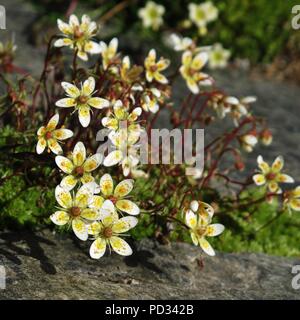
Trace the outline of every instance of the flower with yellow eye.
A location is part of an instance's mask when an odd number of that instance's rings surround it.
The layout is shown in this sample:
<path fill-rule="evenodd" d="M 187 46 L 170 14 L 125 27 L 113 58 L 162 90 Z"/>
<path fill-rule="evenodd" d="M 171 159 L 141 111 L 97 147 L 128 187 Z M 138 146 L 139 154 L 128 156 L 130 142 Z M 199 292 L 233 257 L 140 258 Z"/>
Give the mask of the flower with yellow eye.
<path fill-rule="evenodd" d="M 99 193 L 105 200 L 109 200 L 120 212 L 126 213 L 132 215 L 139 215 L 140 211 L 139 207 L 132 201 L 127 199 L 127 197 L 132 190 L 133 190 L 134 180 L 130 179 L 126 179 L 122 181 L 114 188 L 113 178 L 109 174 L 105 174 L 101 177 L 99 185 L 99 189 L 96 188 L 95 193 L 101 192 Z"/>
<path fill-rule="evenodd" d="M 261 172 L 253 176 L 253 179 L 256 185 L 261 186 L 265 185 L 271 193 L 281 193 L 282 191 L 278 184 L 281 183 L 293 183 L 294 179 L 290 176 L 286 174 L 281 173 L 284 165 L 284 161 L 282 157 L 278 156 L 274 161 L 271 167 L 264 161 L 262 156 L 258 156 L 257 161 Z"/>
<path fill-rule="evenodd" d="M 182 76 L 186 81 L 188 87 L 192 93 L 197 94 L 200 92 L 199 85 L 212 85 L 212 79 L 206 74 L 201 72 L 201 69 L 204 67 L 208 60 L 208 53 L 204 52 L 197 53 L 194 57 L 192 51 L 185 51 L 182 56 L 182 65 L 180 68 L 180 72 Z"/>
<path fill-rule="evenodd" d="M 167 69 L 170 64 L 170 61 L 162 57 L 156 62 L 156 53 L 155 49 L 151 49 L 148 55 L 145 60 L 144 64 L 146 71 L 146 78 L 148 82 L 153 82 L 151 81 L 156 80 L 158 82 L 163 84 L 167 84 L 168 82 L 167 78 L 163 75 L 162 76 L 161 71 Z"/>
<path fill-rule="evenodd" d="M 292 211 L 292 210 L 296 211 L 300 211 L 300 186 L 299 186 L 292 190 L 285 191 L 283 195 L 283 204 L 284 208 L 288 210 L 290 214 Z"/>
<path fill-rule="evenodd" d="M 65 188 L 66 190 L 70 190 L 74 188 L 76 184 L 80 182 L 84 184 L 95 181 L 91 174 L 101 163 L 102 159 L 102 155 L 98 153 L 86 158 L 86 150 L 84 145 L 82 142 L 78 142 L 75 146 L 73 150 L 72 155 L 70 159 L 66 157 L 62 156 L 56 156 L 55 161 L 57 165 L 63 172 L 67 174 L 60 183 L 61 187 Z"/>
<path fill-rule="evenodd" d="M 214 250 L 206 239 L 206 237 L 212 237 L 217 236 L 224 231 L 224 226 L 221 224 L 210 224 L 213 216 L 214 211 L 212 207 L 205 203 L 198 201 L 192 201 L 189 209 L 185 211 L 185 221 L 186 225 L 190 228 L 190 232 L 191 238 L 194 244 L 200 246 L 206 254 L 212 256 L 216 255 Z"/>
<path fill-rule="evenodd" d="M 226 67 L 231 54 L 230 51 L 231 50 L 224 49 L 221 44 L 218 43 L 214 45 L 209 52 L 209 66 L 211 69 L 224 68 Z"/>
<path fill-rule="evenodd" d="M 89 225 L 88 229 L 88 233 L 95 239 L 90 248 L 90 256 L 94 259 L 98 259 L 102 257 L 105 253 L 107 246 L 114 251 L 120 255 L 124 256 L 128 256 L 132 254 L 132 250 L 128 243 L 120 237 L 122 233 L 126 232 L 133 228 L 137 225 L 138 221 L 135 217 L 129 216 L 123 217 L 119 219 L 115 208 L 112 202 L 107 199 L 103 204 L 101 210 L 106 216 L 102 219 L 100 221 L 96 221 Z"/>
<path fill-rule="evenodd" d="M 109 137 L 110 140 L 116 149 L 112 151 L 104 158 L 103 165 L 108 167 L 113 166 L 117 164 L 121 164 L 124 176 L 126 177 L 129 175 L 133 168 L 137 166 L 140 161 L 138 151 L 139 145 L 136 144 L 140 137 L 141 131 L 139 130 L 130 130 L 121 128 L 118 132 L 112 131 L 110 132 Z"/>
<path fill-rule="evenodd" d="M 113 108 L 113 112 L 111 113 L 106 117 L 102 118 L 102 125 L 107 128 L 117 133 L 120 129 L 125 128 L 130 132 L 131 131 L 138 132 L 142 131 L 140 126 L 136 121 L 141 114 L 143 110 L 139 107 L 135 108 L 132 112 L 128 112 L 128 111 L 123 104 L 121 100 L 118 100 L 114 103 Z"/>
<path fill-rule="evenodd" d="M 208 1 L 200 4 L 190 3 L 188 7 L 189 11 L 189 17 L 192 22 L 199 28 L 206 28 L 206 25 L 210 22 L 216 20 L 218 16 L 218 10 L 213 4 L 211 1 Z"/>
<path fill-rule="evenodd" d="M 182 37 L 174 33 L 170 35 L 169 41 L 171 46 L 173 47 L 175 51 L 184 51 L 190 49 L 195 45 L 192 39 L 187 37 Z"/>
<path fill-rule="evenodd" d="M 131 90 L 134 91 L 141 91 L 144 89 L 143 88 L 138 82 L 143 71 L 143 67 L 135 65 L 131 66 L 130 60 L 128 56 L 125 56 L 122 60 L 122 61 L 120 69 L 120 76 L 123 81 L 131 85 Z"/>
<path fill-rule="evenodd" d="M 81 24 L 75 15 L 71 15 L 69 19 L 69 23 L 66 23 L 59 19 L 57 21 L 58 27 L 65 37 L 55 41 L 54 46 L 59 47 L 67 46 L 73 49 L 77 50 L 77 56 L 86 62 L 88 59 L 88 54 L 96 54 L 100 53 L 101 49 L 99 44 L 90 39 L 97 34 L 97 24 L 90 19 L 87 15 L 83 15 L 81 19 Z"/>
<path fill-rule="evenodd" d="M 57 201 L 60 206 L 59 210 L 50 216 L 51 221 L 57 225 L 62 226 L 67 224 L 71 224 L 73 230 L 76 236 L 80 239 L 84 241 L 88 239 L 88 229 L 87 224 L 105 217 L 107 213 L 103 212 L 99 212 L 102 205 L 101 197 L 93 195 L 94 185 L 92 184 L 85 184 L 77 191 L 76 195 L 72 196 L 70 192 L 58 185 L 55 190 L 55 196 Z"/>
<path fill-rule="evenodd" d="M 102 41 L 100 42 L 102 61 L 103 69 L 106 70 L 111 63 L 113 63 L 117 56 L 118 43 L 118 39 L 117 38 L 113 38 L 108 45 L 104 42 Z"/>
<path fill-rule="evenodd" d="M 62 149 L 60 145 L 59 144 L 60 141 L 65 140 L 73 136 L 73 132 L 70 130 L 62 128 L 58 129 L 56 129 L 56 127 L 59 121 L 59 114 L 55 114 L 49 121 L 47 125 L 45 126 L 40 127 L 37 133 L 38 137 L 38 142 L 36 147 L 36 151 L 39 155 L 40 154 L 44 151 L 47 146 L 48 148 L 48 153 L 50 149 L 53 153 L 57 154 L 62 153 Z"/>
<path fill-rule="evenodd" d="M 95 80 L 93 77 L 89 77 L 88 79 L 84 81 L 82 85 L 81 90 L 74 85 L 70 83 L 66 82 L 62 82 L 61 84 L 66 93 L 68 97 L 61 99 L 56 102 L 56 106 L 64 108 L 69 108 L 74 107 L 78 112 L 80 122 L 83 127 L 87 127 L 89 125 L 91 116 L 90 115 L 91 107 L 98 109 L 109 107 L 110 104 L 108 100 L 98 97 L 93 97 L 94 92 L 95 88 Z"/>
<path fill-rule="evenodd" d="M 141 97 L 141 105 L 144 111 L 145 110 L 147 112 L 149 111 L 153 113 L 156 113 L 159 109 L 159 100 L 161 96 L 161 92 L 156 88 L 150 88 L 143 93 Z"/>
<path fill-rule="evenodd" d="M 162 16 L 164 15 L 165 11 L 165 10 L 164 6 L 158 4 L 152 1 L 148 1 L 145 7 L 140 9 L 138 12 L 138 16 L 142 19 L 143 26 L 147 28 L 151 28 L 156 31 L 163 24 L 163 20 Z"/>

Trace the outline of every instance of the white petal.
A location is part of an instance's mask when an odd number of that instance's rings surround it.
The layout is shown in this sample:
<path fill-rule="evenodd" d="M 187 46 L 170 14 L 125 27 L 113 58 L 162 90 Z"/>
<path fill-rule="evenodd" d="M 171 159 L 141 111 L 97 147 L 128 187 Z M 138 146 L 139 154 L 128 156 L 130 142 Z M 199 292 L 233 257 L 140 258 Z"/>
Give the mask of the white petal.
<path fill-rule="evenodd" d="M 86 172 L 90 172 L 96 169 L 101 163 L 103 157 L 102 154 L 98 153 L 88 158 L 84 163 L 83 167 Z"/>
<path fill-rule="evenodd" d="M 69 175 L 65 177 L 64 177 L 61 182 L 60 185 L 63 188 L 69 191 L 73 189 L 76 185 L 78 181 L 74 176 L 70 175 Z"/>
<path fill-rule="evenodd" d="M 55 224 L 60 226 L 64 225 L 68 222 L 70 218 L 67 212 L 63 211 L 56 211 L 55 213 L 50 216 L 51 221 Z"/>
<path fill-rule="evenodd" d="M 75 99 L 71 98 L 65 98 L 58 100 L 55 104 L 56 106 L 66 108 L 73 107 L 77 104 L 76 103 Z"/>
<path fill-rule="evenodd" d="M 101 48 L 100 44 L 97 43 L 93 41 L 89 41 L 85 46 L 84 49 L 85 51 L 91 54 L 99 54 L 101 52 Z"/>
<path fill-rule="evenodd" d="M 128 256 L 132 254 L 132 250 L 128 243 L 124 240 L 119 237 L 118 237 L 115 236 L 110 238 L 110 243 L 112 247 L 113 250 L 120 255 L 124 256 Z"/>
<path fill-rule="evenodd" d="M 197 225 L 197 218 L 195 214 L 192 210 L 187 210 L 185 213 L 185 220 L 186 224 L 189 228 L 194 229 Z"/>
<path fill-rule="evenodd" d="M 214 250 L 206 239 L 202 238 L 199 239 L 199 244 L 205 253 L 206 253 L 211 256 L 214 256 L 215 255 L 215 251 Z"/>
<path fill-rule="evenodd" d="M 82 89 L 82 93 L 86 96 L 89 96 L 94 92 L 95 88 L 95 79 L 93 77 L 89 77 L 88 79 L 84 81 Z"/>
<path fill-rule="evenodd" d="M 106 241 L 102 238 L 97 238 L 92 244 L 89 251 L 91 258 L 95 259 L 99 259 L 100 258 L 105 254 L 106 248 Z"/>
<path fill-rule="evenodd" d="M 111 200 L 105 200 L 100 209 L 101 220 L 102 220 L 106 218 L 112 216 L 110 217 L 114 217 L 116 216 L 116 212 L 115 207 Z"/>
<path fill-rule="evenodd" d="M 138 219 L 134 217 L 130 216 L 127 216 L 120 219 L 113 225 L 112 230 L 115 233 L 123 233 L 133 228 L 137 225 L 138 221 Z"/>
<path fill-rule="evenodd" d="M 82 126 L 85 128 L 89 125 L 91 117 L 90 114 L 90 107 L 86 106 L 82 106 L 84 107 L 80 107 L 78 112 L 79 116 L 79 120 Z"/>
<path fill-rule="evenodd" d="M 80 90 L 74 85 L 70 83 L 66 82 L 62 82 L 61 84 L 66 93 L 72 98 L 76 99 L 80 94 Z"/>
<path fill-rule="evenodd" d="M 77 218 L 72 221 L 72 228 L 75 234 L 80 240 L 85 241 L 89 238 L 88 237 L 87 227 L 84 222 L 80 219 Z"/>
<path fill-rule="evenodd" d="M 123 156 L 123 155 L 122 151 L 118 150 L 114 150 L 116 151 L 113 151 L 106 156 L 103 162 L 103 165 L 107 167 L 112 166 L 117 164 L 122 160 Z"/>
<path fill-rule="evenodd" d="M 114 186 L 113 183 L 112 177 L 108 174 L 105 174 L 101 177 L 100 182 L 100 189 L 103 195 L 109 196 L 107 195 L 112 195 Z"/>
<path fill-rule="evenodd" d="M 58 167 L 64 172 L 70 174 L 72 171 L 74 167 L 72 161 L 67 158 L 63 156 L 56 156 L 55 159 L 55 161 Z"/>
<path fill-rule="evenodd" d="M 61 206 L 66 209 L 71 207 L 72 205 L 72 197 L 69 191 L 68 191 L 64 189 L 59 185 L 58 185 L 55 190 L 55 195 L 56 199 L 60 206 Z"/>
<path fill-rule="evenodd" d="M 139 208 L 136 204 L 129 200 L 119 200 L 116 202 L 116 206 L 120 211 L 125 212 L 131 215 L 138 215 L 140 213 L 140 209 Z"/>
<path fill-rule="evenodd" d="M 128 179 L 124 180 L 117 185 L 114 191 L 114 196 L 119 197 L 117 198 L 124 197 L 130 193 L 132 191 L 133 187 L 134 180 L 132 179 Z"/>
<path fill-rule="evenodd" d="M 45 139 L 44 138 L 40 138 L 39 140 L 38 138 L 38 142 L 36 146 L 36 151 L 39 155 L 40 154 L 44 151 L 47 144 Z"/>
<path fill-rule="evenodd" d="M 99 109 L 106 108 L 110 106 L 110 102 L 108 100 L 98 97 L 92 97 L 94 98 L 90 98 L 87 103 L 92 107 Z"/>
<path fill-rule="evenodd" d="M 77 142 L 74 148 L 73 153 L 73 161 L 74 165 L 79 166 L 81 166 L 84 162 L 86 158 L 86 151 L 85 147 L 83 143 L 79 141 L 80 142 Z"/>
<path fill-rule="evenodd" d="M 212 237 L 217 236 L 223 232 L 225 228 L 222 224 L 212 224 L 208 226 L 207 232 L 207 236 L 208 236 Z"/>
<path fill-rule="evenodd" d="M 198 211 L 199 205 L 198 201 L 194 200 L 193 200 L 190 205 L 191 210 L 196 213 Z"/>

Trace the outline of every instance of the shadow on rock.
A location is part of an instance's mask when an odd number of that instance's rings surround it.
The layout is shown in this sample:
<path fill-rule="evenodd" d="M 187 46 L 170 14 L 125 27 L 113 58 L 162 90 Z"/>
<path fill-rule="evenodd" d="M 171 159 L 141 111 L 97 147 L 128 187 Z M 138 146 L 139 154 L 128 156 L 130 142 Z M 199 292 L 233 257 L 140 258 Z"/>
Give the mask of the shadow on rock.
<path fill-rule="evenodd" d="M 154 262 L 148 261 L 154 257 L 154 254 L 149 251 L 145 250 L 139 250 L 135 248 L 133 248 L 133 254 L 130 256 L 124 258 L 124 261 L 127 266 L 132 267 L 138 267 L 139 265 L 157 273 L 163 273 L 163 270 L 162 270 L 153 263 Z M 133 247 L 135 247 L 134 244 Z"/>
<path fill-rule="evenodd" d="M 55 246 L 55 243 L 49 240 L 30 232 L 21 232 L 17 231 L 15 232 L 6 232 L 0 233 L 0 239 L 4 241 L 0 241 L 0 254 L 4 256 L 9 260 L 18 265 L 21 265 L 22 263 L 18 256 L 29 256 L 39 261 L 41 269 L 48 274 L 56 274 L 56 270 L 55 266 L 51 263 L 48 257 L 46 256 L 44 251 L 40 244 L 42 243 L 46 244 L 50 246 Z M 19 246 L 18 247 L 18 242 L 24 243 L 28 246 L 29 252 L 26 247 L 25 249 Z"/>

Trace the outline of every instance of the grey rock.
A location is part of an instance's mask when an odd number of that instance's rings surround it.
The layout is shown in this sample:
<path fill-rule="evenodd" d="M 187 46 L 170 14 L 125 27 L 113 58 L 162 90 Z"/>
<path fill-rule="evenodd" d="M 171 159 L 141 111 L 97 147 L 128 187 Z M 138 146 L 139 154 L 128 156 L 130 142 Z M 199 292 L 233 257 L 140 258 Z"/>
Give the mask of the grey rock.
<path fill-rule="evenodd" d="M 299 260 L 268 256 L 263 254 L 229 254 L 219 253 L 214 257 L 201 256 L 201 250 L 197 247 L 182 243 L 174 243 L 170 245 L 161 245 L 153 241 L 145 240 L 138 243 L 131 243 L 135 253 L 129 257 L 122 257 L 115 254 L 106 254 L 101 260 L 92 260 L 88 255 L 88 243 L 83 243 L 65 235 L 56 235 L 46 230 L 38 233 L 22 232 L 0 232 L 0 264 L 4 265 L 7 277 L 5 290 L 0 290 L 0 299 L 300 299 L 300 292 L 292 288 L 291 283 L 293 276 L 291 269 L 293 265 L 300 264 Z M 198 262 L 203 260 L 203 266 Z"/>

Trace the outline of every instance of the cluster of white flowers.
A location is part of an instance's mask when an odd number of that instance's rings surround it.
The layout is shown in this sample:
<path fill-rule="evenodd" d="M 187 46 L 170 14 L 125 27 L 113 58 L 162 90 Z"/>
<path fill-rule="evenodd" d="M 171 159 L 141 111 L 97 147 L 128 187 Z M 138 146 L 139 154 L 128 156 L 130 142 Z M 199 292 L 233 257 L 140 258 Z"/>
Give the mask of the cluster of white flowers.
<path fill-rule="evenodd" d="M 103 73 L 107 72 L 122 83 L 121 91 L 125 90 L 128 94 L 117 99 L 112 95 L 101 96 L 96 88 L 97 84 L 94 76 L 89 76 L 79 87 L 75 84 L 63 81 L 61 84 L 67 96 L 55 102 L 58 108 L 71 108 L 78 113 L 79 122 L 83 128 L 88 128 L 92 121 L 93 109 L 103 110 L 106 114 L 101 120 L 103 127 L 109 130 L 108 137 L 116 149 L 106 155 L 99 153 L 88 156 L 84 143 L 80 141 L 76 143 L 72 151 L 65 156 L 61 145 L 63 141 L 74 136 L 73 132 L 63 126 L 59 127 L 59 113 L 52 116 L 48 123 L 37 131 L 38 141 L 36 148 L 37 153 L 41 154 L 46 148 L 56 154 L 55 161 L 58 167 L 65 175 L 55 190 L 56 199 L 59 205 L 58 209 L 50 218 L 57 226 L 70 225 L 78 238 L 84 241 L 90 238 L 94 240 L 89 251 L 92 258 L 99 258 L 103 256 L 107 246 L 122 255 L 129 255 L 133 252 L 127 242 L 119 236 L 136 226 L 138 221 L 136 217 L 140 212 L 139 207 L 129 199 L 129 193 L 133 190 L 134 180 L 130 179 L 123 180 L 114 188 L 112 177 L 108 174 L 104 174 L 97 183 L 97 169 L 101 165 L 108 167 L 118 164 L 122 166 L 124 176 L 140 177 L 148 175 L 138 168 L 139 161 L 137 143 L 143 130 L 139 122 L 142 111 L 156 113 L 159 108 L 163 93 L 169 81 L 162 72 L 169 66 L 169 60 L 162 58 L 157 59 L 156 52 L 153 48 L 145 59 L 144 68 L 131 65 L 128 55 L 121 60 L 118 51 L 118 39 L 112 39 L 108 45 L 102 41 L 98 44 L 90 39 L 96 34 L 97 26 L 87 15 L 82 16 L 81 24 L 76 16 L 72 15 L 67 24 L 58 19 L 58 27 L 64 33 L 64 38 L 56 40 L 55 47 L 68 46 L 73 49 L 77 56 L 84 60 L 88 60 L 87 53 L 101 55 Z M 138 104 L 142 107 L 133 107 Z M 119 90 L 117 83 L 115 89 Z"/>

